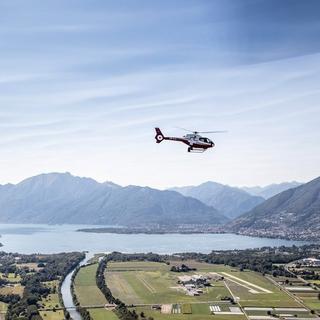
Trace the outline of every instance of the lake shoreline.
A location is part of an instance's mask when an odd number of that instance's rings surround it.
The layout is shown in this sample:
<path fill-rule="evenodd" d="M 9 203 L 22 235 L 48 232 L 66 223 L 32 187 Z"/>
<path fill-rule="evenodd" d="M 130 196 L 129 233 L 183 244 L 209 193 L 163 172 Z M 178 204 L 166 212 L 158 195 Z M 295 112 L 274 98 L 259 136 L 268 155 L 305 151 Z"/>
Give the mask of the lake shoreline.
<path fill-rule="evenodd" d="M 195 229 L 195 230 L 174 229 L 169 229 L 161 228 L 163 229 L 139 228 L 127 228 L 117 227 L 113 228 L 107 227 L 109 228 L 81 228 L 76 230 L 76 232 L 92 233 L 101 234 L 113 234 L 134 235 L 132 234 L 140 235 L 167 235 L 174 234 L 178 235 L 209 234 L 231 234 L 250 237 L 255 238 L 261 238 L 276 239 L 292 241 L 304 241 L 316 243 L 320 241 L 312 237 L 303 237 L 303 238 L 293 234 L 292 236 L 286 236 L 274 234 L 264 234 L 262 235 L 258 233 L 246 233 L 227 231 L 223 231 L 219 229 L 214 230 L 210 230 L 210 228 L 202 230 Z"/>
<path fill-rule="evenodd" d="M 193 230 L 173 229 L 175 230 L 167 229 L 169 230 L 163 229 L 154 229 L 132 228 L 124 228 L 119 227 L 115 228 L 89 228 L 77 229 L 76 232 L 97 233 L 103 233 L 126 234 L 141 234 L 154 235 L 177 234 L 224 234 L 228 232 L 223 231 L 213 230 L 211 231 L 206 229 L 204 230 Z"/>

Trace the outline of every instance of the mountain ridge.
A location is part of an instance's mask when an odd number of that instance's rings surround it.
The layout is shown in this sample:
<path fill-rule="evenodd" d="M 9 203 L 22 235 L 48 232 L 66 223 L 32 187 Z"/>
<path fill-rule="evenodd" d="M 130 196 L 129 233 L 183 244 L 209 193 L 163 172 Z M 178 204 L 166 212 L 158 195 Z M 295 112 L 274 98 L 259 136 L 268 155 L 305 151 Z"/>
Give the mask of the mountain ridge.
<path fill-rule="evenodd" d="M 185 197 L 174 191 L 162 191 L 146 187 L 131 186 L 123 187 L 110 182 L 100 183 L 90 178 L 82 178 L 73 176 L 69 173 L 50 173 L 28 178 L 15 185 L 0 188 L 0 221 L 15 223 L 64 223 L 97 224 L 109 224 L 130 225 L 151 223 L 156 224 L 194 224 L 198 223 L 209 224 L 222 224 L 228 220 L 214 208 L 206 205 L 196 199 Z"/>
<path fill-rule="evenodd" d="M 208 181 L 196 186 L 176 187 L 168 189 L 179 192 L 184 195 L 192 197 L 197 199 L 208 205 L 212 206 L 218 210 L 227 217 L 231 219 L 235 218 L 243 213 L 248 211 L 265 200 L 261 197 L 253 196 L 240 188 L 232 187 L 212 181 Z"/>
<path fill-rule="evenodd" d="M 294 181 L 289 182 L 276 183 L 268 185 L 267 185 L 263 187 L 259 186 L 249 187 L 241 187 L 241 189 L 249 193 L 249 194 L 263 197 L 264 199 L 268 199 L 279 193 L 289 189 L 297 187 L 303 184 L 303 183 L 295 181 Z"/>
<path fill-rule="evenodd" d="M 320 232 L 320 176 L 298 187 L 286 190 L 274 196 L 236 219 L 230 223 L 230 229 L 241 234 L 262 235 L 267 235 L 285 237 L 304 237 L 309 238 L 314 236 L 319 238 Z"/>

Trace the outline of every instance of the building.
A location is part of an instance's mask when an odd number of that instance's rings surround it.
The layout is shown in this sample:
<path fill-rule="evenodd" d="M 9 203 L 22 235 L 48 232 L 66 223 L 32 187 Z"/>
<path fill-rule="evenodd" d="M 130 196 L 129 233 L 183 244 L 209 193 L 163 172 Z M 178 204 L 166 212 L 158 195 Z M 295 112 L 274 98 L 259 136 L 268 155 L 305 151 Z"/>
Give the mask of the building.
<path fill-rule="evenodd" d="M 206 286 L 210 286 L 210 282 L 208 280 L 211 278 L 201 275 L 196 274 L 198 275 L 187 276 L 185 275 L 177 277 L 179 278 L 179 279 L 178 283 L 182 285 L 185 290 L 187 295 L 194 296 L 198 296 L 203 293 L 203 292 L 202 288 Z"/>
<path fill-rule="evenodd" d="M 203 286 L 208 284 L 208 278 L 202 275 L 195 275 L 189 276 L 183 275 L 185 276 L 180 276 L 178 277 L 179 281 L 179 283 L 185 286 L 190 285 L 199 286 Z"/>
<path fill-rule="evenodd" d="M 312 258 L 306 258 L 301 260 L 301 265 L 303 266 L 316 267 L 320 267 L 320 259 Z"/>

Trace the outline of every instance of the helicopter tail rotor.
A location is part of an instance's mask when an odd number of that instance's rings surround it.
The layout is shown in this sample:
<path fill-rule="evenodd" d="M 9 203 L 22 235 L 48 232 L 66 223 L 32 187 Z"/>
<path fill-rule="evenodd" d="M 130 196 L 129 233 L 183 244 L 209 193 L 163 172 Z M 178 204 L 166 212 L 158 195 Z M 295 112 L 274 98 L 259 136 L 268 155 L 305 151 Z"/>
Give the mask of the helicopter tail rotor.
<path fill-rule="evenodd" d="M 160 129 L 161 128 L 155 128 L 156 133 L 155 140 L 156 138 L 156 143 L 159 143 L 163 141 L 165 137 L 164 136 Z"/>

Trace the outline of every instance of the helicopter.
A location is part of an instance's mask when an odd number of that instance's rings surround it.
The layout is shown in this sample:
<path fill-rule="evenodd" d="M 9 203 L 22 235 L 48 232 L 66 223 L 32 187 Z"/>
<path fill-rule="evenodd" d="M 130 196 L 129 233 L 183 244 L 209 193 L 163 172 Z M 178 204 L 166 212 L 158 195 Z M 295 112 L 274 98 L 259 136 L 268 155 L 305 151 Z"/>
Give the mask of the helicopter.
<path fill-rule="evenodd" d="M 160 143 L 164 140 L 176 141 L 181 142 L 187 145 L 188 145 L 188 147 L 187 151 L 189 152 L 198 153 L 202 153 L 208 149 L 214 147 L 215 145 L 213 141 L 206 137 L 201 136 L 200 134 L 220 133 L 227 132 L 225 131 L 203 131 L 201 132 L 197 131 L 193 131 L 182 128 L 179 129 L 181 129 L 190 132 L 182 137 L 174 137 L 164 136 L 160 129 L 161 128 L 156 127 L 155 129 L 156 133 L 155 140 L 156 138 L 156 143 Z"/>

